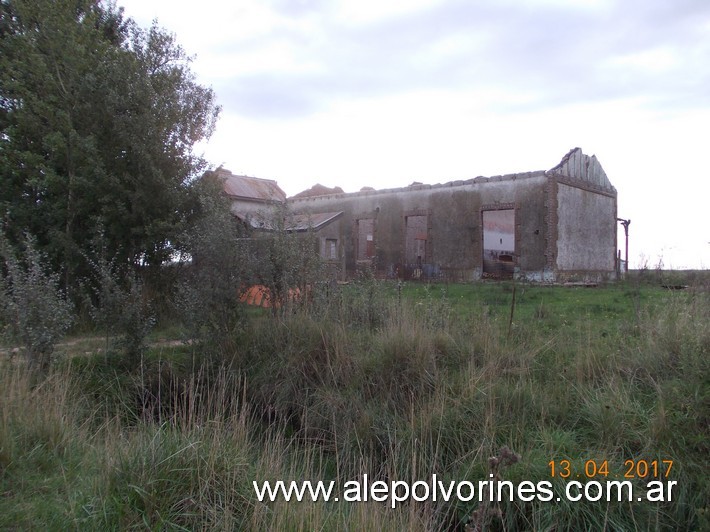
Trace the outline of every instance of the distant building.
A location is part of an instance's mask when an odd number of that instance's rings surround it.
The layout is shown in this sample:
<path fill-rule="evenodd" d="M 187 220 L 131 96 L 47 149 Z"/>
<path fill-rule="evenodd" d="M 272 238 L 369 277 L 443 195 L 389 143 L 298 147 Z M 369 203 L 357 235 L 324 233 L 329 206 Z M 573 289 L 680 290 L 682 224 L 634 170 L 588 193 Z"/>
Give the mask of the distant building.
<path fill-rule="evenodd" d="M 295 195 L 293 198 L 313 197 L 327 195 L 345 193 L 341 187 L 335 187 L 331 188 L 320 184 L 316 184 L 310 188 Z"/>
<path fill-rule="evenodd" d="M 263 227 L 266 214 L 276 206 L 284 204 L 286 200 L 286 194 L 279 186 L 275 180 L 265 179 L 234 174 L 221 166 L 215 170 L 206 172 L 204 178 L 217 180 L 221 185 L 224 193 L 231 201 L 231 212 L 249 227 Z"/>
<path fill-rule="evenodd" d="M 585 155 L 579 147 L 565 155 L 559 164 L 550 169 L 429 185 L 414 183 L 407 187 L 383 190 L 366 189 L 353 193 L 334 192 L 330 189 L 316 187 L 287 200 L 275 182 L 266 180 L 257 192 L 263 195 L 261 208 L 270 203 L 286 203 L 301 221 L 311 219 L 310 225 L 318 237 L 321 256 L 339 268 L 342 276 L 353 275 L 359 268 L 370 268 L 382 277 L 445 279 L 466 281 L 490 277 L 501 278 L 511 277 L 540 281 L 616 279 L 617 265 L 616 256 L 617 194 L 596 157 Z M 225 181 L 225 192 L 236 200 L 233 211 L 239 217 L 258 210 L 255 200 L 248 204 L 243 191 L 255 181 L 236 186 L 229 177 Z M 234 176 L 237 180 L 254 179 Z"/>

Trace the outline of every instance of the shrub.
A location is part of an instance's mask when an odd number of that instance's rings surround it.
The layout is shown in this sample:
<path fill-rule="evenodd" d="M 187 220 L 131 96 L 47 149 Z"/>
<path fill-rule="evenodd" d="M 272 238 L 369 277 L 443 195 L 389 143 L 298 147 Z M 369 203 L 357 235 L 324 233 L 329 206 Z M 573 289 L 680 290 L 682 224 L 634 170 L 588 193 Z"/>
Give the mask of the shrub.
<path fill-rule="evenodd" d="M 315 283 L 323 278 L 323 265 L 317 253 L 317 240 L 312 233 L 310 221 L 296 218 L 286 206 L 279 206 L 263 220 L 263 225 L 270 230 L 260 240 L 260 252 L 255 258 L 259 282 L 268 288 L 273 300 L 272 309 L 276 315 L 279 311 L 284 312 L 295 303 L 304 302 Z M 294 291 L 301 296 L 294 297 Z"/>
<path fill-rule="evenodd" d="M 117 264 L 114 259 L 109 259 L 105 256 L 102 244 L 103 236 L 100 232 L 93 256 L 85 255 L 93 274 L 84 284 L 88 292 L 91 319 L 95 325 L 105 332 L 105 350 L 109 350 L 111 337 L 119 335 L 117 344 L 134 364 L 140 359 L 146 348 L 146 337 L 156 323 L 151 303 L 145 295 L 143 283 L 137 274 Z"/>
<path fill-rule="evenodd" d="M 229 207 L 212 183 L 201 183 L 198 187 L 198 212 L 197 219 L 186 233 L 182 235 L 184 247 L 188 253 L 187 276 L 178 285 L 175 301 L 176 310 L 186 327 L 186 339 L 193 341 L 209 341 L 224 350 L 229 348 L 236 333 L 242 328 L 246 315 L 238 300 L 239 293 L 249 282 L 253 272 L 250 244 L 245 238 L 243 228 L 230 212 Z"/>
<path fill-rule="evenodd" d="M 25 237 L 24 250 L 19 256 L 11 248 L 4 237 L 0 237 L 0 255 L 4 261 L 5 270 L 0 279 L 0 294 L 2 298 L 0 310 L 5 327 L 5 332 L 11 341 L 23 344 L 30 366 L 44 371 L 48 366 L 57 341 L 65 334 L 73 321 L 72 306 L 60 288 L 58 274 L 46 270 L 46 258 L 37 250 L 34 238 L 28 235 Z"/>

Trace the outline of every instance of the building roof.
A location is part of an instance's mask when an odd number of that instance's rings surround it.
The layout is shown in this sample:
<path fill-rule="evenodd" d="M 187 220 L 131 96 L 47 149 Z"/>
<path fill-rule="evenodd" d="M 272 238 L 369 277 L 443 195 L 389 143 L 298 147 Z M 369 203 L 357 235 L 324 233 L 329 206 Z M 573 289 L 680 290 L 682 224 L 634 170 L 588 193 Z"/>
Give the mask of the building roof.
<path fill-rule="evenodd" d="M 343 215 L 343 211 L 311 214 L 294 214 L 288 215 L 284 221 L 283 229 L 288 232 L 304 232 L 310 230 L 316 231 L 326 226 Z M 276 229 L 275 224 L 277 223 L 274 217 L 266 215 L 260 211 L 249 215 L 243 216 L 237 215 L 241 220 L 250 225 L 253 229 L 257 229 L 265 231 L 272 231 Z"/>
<path fill-rule="evenodd" d="M 299 214 L 292 216 L 287 225 L 286 229 L 290 231 L 305 231 L 310 229 L 314 230 L 318 230 L 340 217 L 343 213 L 343 211 L 339 211 L 337 212 L 332 212 L 313 214 Z"/>
<path fill-rule="evenodd" d="M 219 167 L 218 169 L 207 173 L 222 180 L 224 193 L 229 197 L 233 199 L 241 199 L 265 203 L 282 202 L 286 201 L 286 194 L 279 186 L 275 180 L 259 178 L 241 175 L 236 175 L 225 168 Z"/>
<path fill-rule="evenodd" d="M 310 188 L 292 196 L 293 198 L 310 197 L 314 197 L 326 195 L 339 194 L 344 192 L 342 188 L 338 186 L 332 188 L 322 185 L 319 183 Z"/>

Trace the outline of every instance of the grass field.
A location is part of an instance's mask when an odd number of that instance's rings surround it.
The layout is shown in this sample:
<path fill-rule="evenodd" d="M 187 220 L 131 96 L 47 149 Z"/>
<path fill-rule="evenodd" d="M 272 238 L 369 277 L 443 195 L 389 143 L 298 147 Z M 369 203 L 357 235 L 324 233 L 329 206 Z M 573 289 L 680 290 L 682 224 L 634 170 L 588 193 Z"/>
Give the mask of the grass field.
<path fill-rule="evenodd" d="M 63 344 L 48 376 L 39 378 L 5 355 L 0 376 L 0 529 L 71 529 L 434 530 L 580 530 L 710 530 L 710 368 L 710 295 L 707 279 L 696 277 L 685 290 L 665 290 L 655 278 L 593 288 L 501 283 L 453 284 L 404 284 L 371 280 L 316 292 L 308 306 L 278 313 L 251 310 L 227 341 L 179 345 L 180 325 L 161 330 L 140 365 L 130 364 L 121 354 L 102 351 L 103 339 L 78 337 Z M 251 482 L 269 480 L 335 480 L 339 486 L 363 476 L 386 482 L 428 480 L 435 474 L 444 482 L 487 480 L 491 472 L 515 483 L 550 481 L 557 496 L 571 478 L 602 481 L 630 476 L 636 491 L 653 477 L 638 464 L 665 464 L 674 461 L 668 478 L 662 465 L 659 478 L 677 481 L 671 502 L 506 501 L 501 503 L 450 501 L 403 502 L 393 509 L 386 502 L 258 502 Z M 506 466 L 506 447 L 520 458 Z M 572 478 L 559 477 L 566 466 Z"/>

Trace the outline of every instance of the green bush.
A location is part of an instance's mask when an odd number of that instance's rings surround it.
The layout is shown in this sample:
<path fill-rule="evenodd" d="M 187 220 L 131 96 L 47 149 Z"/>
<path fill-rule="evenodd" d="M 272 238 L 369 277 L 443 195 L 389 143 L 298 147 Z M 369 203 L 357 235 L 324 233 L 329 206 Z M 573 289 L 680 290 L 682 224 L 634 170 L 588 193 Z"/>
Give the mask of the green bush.
<path fill-rule="evenodd" d="M 73 320 L 73 307 L 60 287 L 59 274 L 48 271 L 46 258 L 38 251 L 34 239 L 26 235 L 23 250 L 18 256 L 3 237 L 0 237 L 0 255 L 4 263 L 3 273 L 0 277 L 0 312 L 5 328 L 5 332 L 11 342 L 18 342 L 22 344 L 31 366 L 43 370 L 47 369 L 56 344 L 68 330 Z"/>

